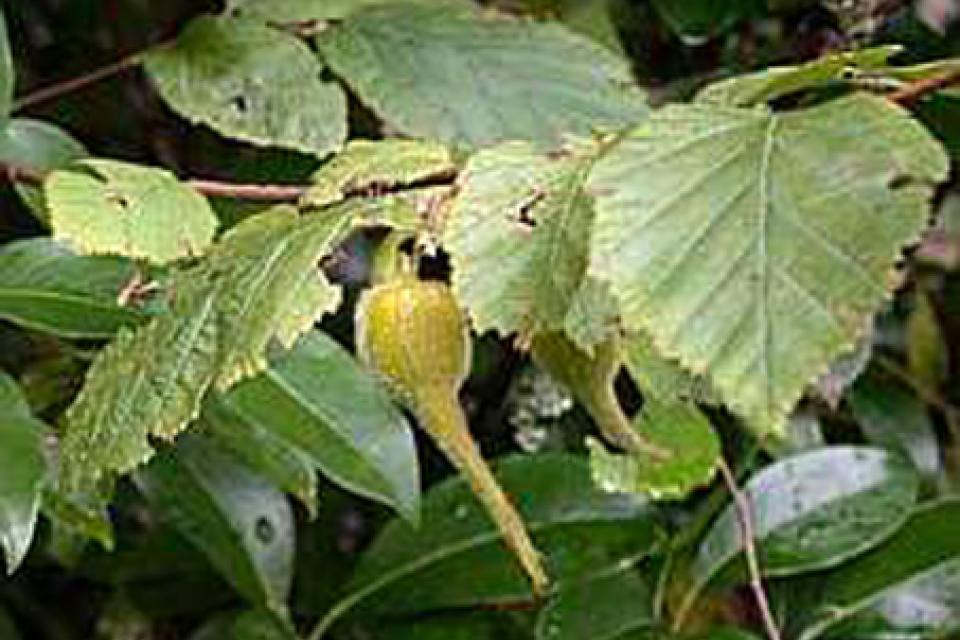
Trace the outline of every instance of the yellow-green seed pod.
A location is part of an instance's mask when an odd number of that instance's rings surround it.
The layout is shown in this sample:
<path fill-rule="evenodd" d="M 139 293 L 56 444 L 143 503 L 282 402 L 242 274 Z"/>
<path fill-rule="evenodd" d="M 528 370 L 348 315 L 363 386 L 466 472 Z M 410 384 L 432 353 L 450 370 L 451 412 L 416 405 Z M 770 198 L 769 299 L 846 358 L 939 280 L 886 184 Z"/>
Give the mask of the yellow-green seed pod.
<path fill-rule="evenodd" d="M 407 402 L 414 402 L 418 391 L 430 386 L 459 389 L 469 372 L 471 357 L 471 344 L 467 323 L 449 287 L 441 282 L 422 281 L 411 275 L 404 275 L 367 290 L 361 297 L 357 318 L 357 348 L 361 360 L 384 377 L 394 392 Z"/>

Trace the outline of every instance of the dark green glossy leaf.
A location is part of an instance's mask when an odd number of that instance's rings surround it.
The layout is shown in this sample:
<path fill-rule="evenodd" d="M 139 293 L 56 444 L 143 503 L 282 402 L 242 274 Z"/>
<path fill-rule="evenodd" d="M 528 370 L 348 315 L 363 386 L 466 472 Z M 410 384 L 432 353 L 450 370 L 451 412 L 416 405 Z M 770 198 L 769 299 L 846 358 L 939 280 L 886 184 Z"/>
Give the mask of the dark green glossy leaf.
<path fill-rule="evenodd" d="M 424 498 L 421 526 L 418 530 L 399 520 L 387 526 L 362 559 L 348 587 L 348 595 L 326 616 L 325 624 L 330 624 L 355 607 L 365 614 L 415 613 L 446 608 L 527 601 L 530 597 L 529 584 L 503 545 L 501 538 L 463 479 L 458 477 L 433 488 Z M 583 577 L 622 558 L 634 558 L 649 551 L 661 536 L 647 503 L 635 496 L 602 494 L 594 488 L 585 459 L 564 455 L 508 458 L 496 466 L 498 481 L 512 497 L 545 557 L 549 571 L 555 580 L 564 582 Z"/>
<path fill-rule="evenodd" d="M 396 130 L 407 135 L 478 146 L 510 140 L 529 140 L 543 147 L 557 147 L 568 133 L 588 135 L 597 128 L 622 126 L 642 119 L 646 112 L 643 95 L 635 85 L 625 61 L 601 46 L 554 24 L 520 21 L 413 5 L 396 4 L 377 7 L 350 15 L 341 24 L 322 33 L 317 39 L 322 56 L 368 106 Z"/>
<path fill-rule="evenodd" d="M 0 248 L 0 317 L 25 327 L 68 338 L 109 338 L 122 326 L 134 324 L 143 319 L 142 313 L 118 305 L 118 297 L 125 284 L 133 277 L 135 270 L 131 262 L 117 258 L 78 256 L 48 238 L 36 238 L 9 243 Z"/>
<path fill-rule="evenodd" d="M 320 470 L 332 480 L 349 490 L 392 506 L 407 519 L 416 520 L 419 507 L 418 465 L 411 431 L 407 420 L 376 381 L 360 367 L 351 355 L 325 334 L 315 331 L 302 339 L 293 350 L 276 361 L 261 375 L 241 383 L 228 393 L 212 402 L 206 415 L 213 425 L 217 438 L 234 444 L 245 460 L 255 468 L 275 470 L 269 476 L 276 479 L 284 470 L 275 468 L 286 458 L 290 458 L 289 472 L 297 471 L 305 463 Z M 273 462 L 261 460 L 258 465 L 258 456 L 275 458 Z M 303 498 L 302 490 L 294 492 Z"/>
<path fill-rule="evenodd" d="M 866 376 L 857 383 L 848 397 L 851 407 L 860 427 L 868 441 L 908 456 L 922 476 L 927 480 L 935 483 L 942 478 L 943 470 L 937 436 L 931 419 L 923 402 L 912 393 L 897 383 L 883 380 L 875 376 Z"/>
<path fill-rule="evenodd" d="M 346 137 L 346 98 L 340 86 L 322 80 L 323 66 L 306 45 L 290 34 L 252 21 L 220 17 L 202 16 L 191 22 L 179 36 L 173 46 L 157 48 L 148 54 L 144 65 L 163 98 L 179 113 L 192 122 L 206 124 L 222 135 L 259 145 L 282 147 L 323 157 L 338 149 Z"/>
<path fill-rule="evenodd" d="M 376 619 L 366 624 L 361 620 L 352 625 L 358 636 L 372 640 L 530 640 L 531 634 L 527 626 L 506 614 L 489 612 L 462 611 L 464 612 L 442 612 L 418 619 L 393 621 Z"/>
<path fill-rule="evenodd" d="M 0 161 L 44 173 L 67 167 L 73 162 L 88 155 L 84 146 L 63 129 L 47 122 L 24 118 L 14 118 L 0 133 Z M 35 185 L 24 182 L 18 182 L 15 187 L 21 197 L 39 219 L 45 221 L 49 218 L 42 189 Z"/>
<path fill-rule="evenodd" d="M 268 613 L 256 611 L 247 611 L 236 615 L 228 615 L 217 617 L 206 624 L 191 636 L 189 640 L 297 640 L 297 634 L 286 625 Z"/>
<path fill-rule="evenodd" d="M 633 630 L 648 628 L 656 624 L 654 612 L 652 591 L 641 577 L 636 567 L 629 564 L 572 585 L 562 585 L 558 594 L 542 611 L 539 617 L 536 630 L 536 640 L 617 640 Z"/>
<path fill-rule="evenodd" d="M 726 31 L 739 20 L 749 15 L 756 3 L 751 0 L 727 0 L 720 2 L 713 0 L 653 0 L 653 5 L 667 24 L 687 43 L 691 45 L 701 44 L 707 39 Z"/>
<path fill-rule="evenodd" d="M 467 10 L 476 9 L 477 5 L 471 0 L 229 0 L 227 4 L 228 10 L 239 16 L 266 21 L 273 24 L 304 22 L 315 20 L 331 20 L 342 19 L 351 14 L 375 5 L 381 5 L 393 3 L 406 4 L 414 4 L 419 3 L 433 7 L 456 8 Z"/>
<path fill-rule="evenodd" d="M 294 550 L 294 525 L 292 512 L 285 496 L 210 442 L 196 435 L 180 438 L 174 449 L 165 452 L 136 474 L 136 482 L 160 517 L 169 522 L 202 551 L 238 592 L 251 601 L 276 612 L 283 612 L 292 577 Z"/>
<path fill-rule="evenodd" d="M 786 576 L 836 566 L 882 543 L 904 523 L 917 496 L 918 480 L 912 466 L 899 455 L 875 448 L 840 446 L 818 449 L 781 460 L 765 468 L 749 480 L 744 490 L 753 505 L 754 528 L 764 574 L 774 576 Z M 742 552 L 740 526 L 732 504 L 723 512 L 702 541 L 690 568 L 696 582 L 688 595 L 688 601 L 719 573 L 730 565 Z M 731 572 L 723 572 L 721 578 L 732 578 Z"/>
<path fill-rule="evenodd" d="M 794 610 L 795 628 L 804 630 L 799 635 L 800 640 L 813 640 L 840 623 L 859 615 L 870 616 L 875 624 L 879 616 L 890 622 L 902 621 L 910 627 L 925 627 L 926 637 L 948 637 L 949 630 L 960 626 L 958 600 L 960 577 L 960 538 L 957 534 L 957 527 L 960 522 L 960 500 L 950 500 L 924 505 L 916 509 L 896 535 L 880 547 L 829 573 L 810 577 L 806 585 L 809 605 Z M 884 637 L 911 638 L 909 628 L 898 635 Z"/>
<path fill-rule="evenodd" d="M 0 471 L 0 546 L 3 552 L 7 574 L 12 574 L 19 566 L 25 557 L 33 539 L 39 509 L 42 490 L 47 478 L 47 464 L 42 448 L 42 440 L 47 427 L 31 415 L 30 410 L 15 381 L 5 373 L 0 372 Z"/>

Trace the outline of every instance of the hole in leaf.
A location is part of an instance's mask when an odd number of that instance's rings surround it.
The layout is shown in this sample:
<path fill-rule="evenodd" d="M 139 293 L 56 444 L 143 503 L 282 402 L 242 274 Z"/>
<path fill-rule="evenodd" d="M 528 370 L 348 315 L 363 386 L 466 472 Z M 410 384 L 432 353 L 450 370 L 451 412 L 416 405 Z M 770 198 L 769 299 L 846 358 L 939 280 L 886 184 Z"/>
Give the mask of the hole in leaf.
<path fill-rule="evenodd" d="M 269 544 L 274 540 L 276 532 L 274 526 L 268 518 L 263 515 L 256 520 L 254 527 L 254 532 L 257 540 L 264 544 Z"/>
<path fill-rule="evenodd" d="M 916 182 L 915 178 L 912 176 L 903 174 L 899 174 L 892 177 L 888 182 L 888 188 L 892 190 L 898 190 L 907 187 Z"/>
<path fill-rule="evenodd" d="M 248 108 L 248 104 L 247 100 L 245 96 L 241 94 L 242 95 L 237 95 L 231 99 L 230 103 L 233 109 L 241 113 L 245 113 Z"/>

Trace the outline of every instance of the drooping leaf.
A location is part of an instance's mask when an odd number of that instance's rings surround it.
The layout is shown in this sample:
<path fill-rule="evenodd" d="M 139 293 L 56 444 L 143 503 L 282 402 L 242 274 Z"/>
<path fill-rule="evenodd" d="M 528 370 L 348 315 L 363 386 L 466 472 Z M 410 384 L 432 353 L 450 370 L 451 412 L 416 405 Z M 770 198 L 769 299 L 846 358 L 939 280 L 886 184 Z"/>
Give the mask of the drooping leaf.
<path fill-rule="evenodd" d="M 292 579 L 295 537 L 293 515 L 285 496 L 203 437 L 187 436 L 178 441 L 176 447 L 156 458 L 136 474 L 136 483 L 158 515 L 175 527 L 205 554 L 210 561 L 240 594 L 252 602 L 276 612 L 283 612 Z"/>
<path fill-rule="evenodd" d="M 855 385 L 848 397 L 854 415 L 868 442 L 899 452 L 908 457 L 924 479 L 935 484 L 942 478 L 943 470 L 935 428 L 923 402 L 901 385 L 872 376 L 866 376 Z"/>
<path fill-rule="evenodd" d="M 898 455 L 876 448 L 840 446 L 814 450 L 781 460 L 765 468 L 749 480 L 744 491 L 752 506 L 754 532 L 764 575 L 787 576 L 836 566 L 878 545 L 891 536 L 904 523 L 917 496 L 918 482 L 912 467 Z M 690 571 L 695 580 L 687 598 L 688 605 L 708 582 L 742 578 L 741 567 L 733 562 L 742 554 L 740 526 L 735 509 L 731 504 L 720 516 L 701 542 Z"/>
<path fill-rule="evenodd" d="M 529 585 L 463 479 L 458 477 L 431 489 L 425 496 L 419 530 L 399 520 L 388 525 L 364 555 L 348 585 L 347 595 L 325 618 L 328 625 L 354 609 L 371 614 L 415 613 L 448 608 L 523 601 L 529 598 Z M 497 465 L 499 482 L 515 501 L 557 581 L 575 580 L 617 560 L 642 554 L 659 538 L 659 530 L 645 502 L 633 496 L 601 494 L 593 488 L 585 460 L 565 455 L 544 455 L 510 458 Z"/>
<path fill-rule="evenodd" d="M 197 417 L 203 397 L 213 385 L 222 390 L 244 377 L 257 374 L 266 367 L 265 350 L 274 338 L 290 347 L 298 334 L 310 328 L 319 315 L 335 306 L 339 296 L 316 269 L 317 262 L 342 239 L 350 219 L 335 210 L 300 219 L 292 209 L 280 207 L 253 217 L 233 228 L 200 265 L 178 274 L 173 280 L 171 310 L 135 331 L 121 330 L 115 341 L 98 355 L 87 375 L 83 390 L 67 412 L 66 430 L 61 443 L 61 483 L 68 492 L 92 486 L 111 474 L 128 472 L 153 455 L 148 436 L 172 439 Z"/>
<path fill-rule="evenodd" d="M 206 124 L 224 136 L 264 146 L 277 146 L 323 157 L 338 149 L 346 137 L 346 98 L 340 86 L 321 80 L 323 66 L 307 46 L 291 35 L 252 21 L 221 17 L 202 16 L 191 22 L 179 36 L 173 46 L 154 49 L 146 57 L 145 66 L 164 100 L 181 115 L 192 122 Z"/>
<path fill-rule="evenodd" d="M 376 195 L 376 191 L 399 186 L 407 186 L 434 177 L 452 174 L 457 168 L 449 148 L 437 142 L 397 139 L 378 140 L 354 140 L 348 143 L 344 150 L 318 170 L 311 178 L 313 185 L 304 198 L 305 205 L 323 206 L 337 202 L 352 194 L 363 194 Z"/>
<path fill-rule="evenodd" d="M 594 216 L 592 199 L 584 193 L 583 186 L 599 152 L 597 145 L 584 144 L 560 156 L 539 155 L 529 143 L 508 143 L 476 153 L 469 161 L 460 179 L 460 188 L 444 231 L 444 245 L 452 255 L 454 292 L 467 308 L 477 332 L 495 330 L 504 336 L 516 333 L 525 338 L 541 332 L 563 330 L 572 307 L 583 285 L 589 258 L 589 239 Z"/>
<path fill-rule="evenodd" d="M 242 382 L 225 395 L 212 402 L 206 415 L 213 424 L 217 438 L 243 445 L 242 458 L 255 464 L 254 457 L 278 449 L 285 455 L 304 460 L 311 470 L 318 469 L 346 489 L 391 506 L 407 519 L 416 520 L 419 508 L 418 466 L 410 425 L 385 392 L 341 346 L 321 332 L 313 332 L 302 339 L 292 351 L 277 361 L 261 375 Z"/>
<path fill-rule="evenodd" d="M 734 107 L 749 106 L 772 100 L 785 95 L 841 79 L 848 75 L 854 75 L 861 70 L 872 70 L 885 65 L 890 58 L 902 50 L 901 45 L 887 45 L 830 54 L 804 64 L 792 66 L 771 67 L 758 72 L 737 76 L 710 84 L 698 93 L 695 99 L 699 102 Z"/>
<path fill-rule="evenodd" d="M 957 524 L 960 520 L 960 501 L 949 500 L 925 504 L 917 508 L 897 534 L 883 545 L 833 571 L 809 579 L 806 590 L 812 597 L 802 600 L 811 604 L 796 609 L 794 625 L 800 640 L 812 640 L 857 615 L 864 614 L 881 617 L 891 621 L 904 620 L 909 624 L 924 628 L 923 638 L 948 637 L 960 622 L 957 617 L 957 576 L 960 571 L 960 536 L 955 535 Z M 900 629 L 898 635 L 885 637 L 910 638 L 909 629 Z"/>
<path fill-rule="evenodd" d="M 669 454 L 669 458 L 658 458 L 642 452 L 624 453 L 611 453 L 598 441 L 589 438 L 587 445 L 590 452 L 591 472 L 595 483 L 604 491 L 635 493 L 650 496 L 655 499 L 682 499 L 696 488 L 709 484 L 715 473 L 720 459 L 720 442 L 708 419 L 694 405 L 686 403 L 666 403 L 648 399 L 641 413 L 634 419 L 634 428 L 653 444 Z"/>
<path fill-rule="evenodd" d="M 12 242 L 0 248 L 0 318 L 33 329 L 68 338 L 100 338 L 113 336 L 120 326 L 132 325 L 143 319 L 143 315 L 135 310 L 118 305 L 118 294 L 134 274 L 133 265 L 127 261 L 109 257 L 79 257 L 47 237 Z"/>
<path fill-rule="evenodd" d="M 54 171 L 45 181 L 45 192 L 54 237 L 82 253 L 95 254 L 112 254 L 144 259 L 160 264 L 180 258 L 202 255 L 211 243 L 217 226 L 217 219 L 205 198 L 167 171 L 104 159 L 77 161 L 75 169 Z"/>
<path fill-rule="evenodd" d="M 8 122 L 5 128 L 0 131 L 0 161 L 42 173 L 47 173 L 57 169 L 65 168 L 75 161 L 88 156 L 84 146 L 63 129 L 47 122 L 25 118 L 15 118 Z M 40 220 L 47 221 L 50 216 L 45 203 L 42 189 L 35 185 L 24 182 L 16 182 L 16 190 L 20 196 Z"/>
<path fill-rule="evenodd" d="M 563 586 L 556 597 L 544 607 L 537 620 L 536 640 L 618 640 L 631 631 L 653 627 L 656 623 L 653 607 L 653 595 L 649 586 L 641 577 L 636 567 L 631 565 L 604 572 L 576 584 Z"/>
<path fill-rule="evenodd" d="M 32 416 L 28 405 L 15 381 L 5 373 L 0 372 L 0 456 L 0 540 L 8 576 L 16 571 L 26 555 L 32 542 L 40 505 L 41 493 L 48 476 L 47 464 L 42 448 L 42 442 L 46 429 L 45 425 Z"/>
<path fill-rule="evenodd" d="M 642 93 L 634 86 L 627 64 L 610 51 L 555 24 L 541 24 L 397 3 L 356 13 L 318 37 L 318 46 L 329 64 L 374 111 L 396 130 L 409 135 L 477 146 L 509 140 L 529 140 L 543 147 L 556 147 L 567 133 L 588 134 L 597 127 L 617 127 L 640 120 L 646 112 Z"/>
<path fill-rule="evenodd" d="M 407 5 L 412 4 L 423 4 L 431 7 L 454 8 L 465 10 L 475 10 L 478 6 L 471 0 L 228 0 L 228 10 L 239 16 L 266 21 L 272 24 L 299 23 L 321 20 L 335 20 L 342 19 L 351 14 L 375 5 L 382 5 L 394 3 Z"/>
<path fill-rule="evenodd" d="M 8 123 L 13 101 L 16 82 L 16 74 L 7 29 L 6 20 L 0 8 L 0 127 L 4 127 Z"/>
<path fill-rule="evenodd" d="M 705 372 L 725 402 L 759 434 L 778 432 L 809 381 L 835 358 L 852 348 L 871 316 L 888 294 L 888 275 L 902 246 L 916 237 L 925 224 L 932 184 L 944 178 L 947 160 L 940 145 L 903 111 L 876 96 L 856 94 L 808 109 L 779 114 L 753 109 L 734 109 L 705 105 L 676 105 L 661 109 L 597 162 L 587 187 L 596 197 L 597 218 L 593 237 L 591 274 L 610 281 L 628 327 L 648 332 L 661 354 L 697 372 Z"/>

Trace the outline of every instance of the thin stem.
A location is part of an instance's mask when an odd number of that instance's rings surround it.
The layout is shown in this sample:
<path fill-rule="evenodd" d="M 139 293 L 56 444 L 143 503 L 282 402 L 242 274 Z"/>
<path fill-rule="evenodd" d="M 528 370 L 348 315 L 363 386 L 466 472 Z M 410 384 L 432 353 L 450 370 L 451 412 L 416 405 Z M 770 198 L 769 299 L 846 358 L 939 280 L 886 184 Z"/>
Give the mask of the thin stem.
<path fill-rule="evenodd" d="M 724 481 L 733 499 L 743 545 L 751 587 L 767 636 L 771 640 L 781 640 L 781 635 L 773 615 L 764 589 L 760 564 L 756 548 L 751 504 L 746 494 L 738 487 L 736 479 L 725 459 L 721 458 L 719 464 L 719 468 Z"/>
<path fill-rule="evenodd" d="M 85 74 L 50 85 L 15 100 L 12 106 L 14 112 L 62 97 L 105 79 L 112 77 L 133 68 L 141 63 L 144 52 L 138 52 Z"/>
<path fill-rule="evenodd" d="M 307 192 L 310 187 L 306 185 L 247 184 L 241 184 L 199 179 L 191 179 L 186 182 L 199 192 L 207 196 L 231 198 L 243 200 L 271 202 L 290 202 L 299 200 Z"/>
<path fill-rule="evenodd" d="M 887 95 L 887 99 L 902 106 L 911 106 L 924 97 L 955 84 L 960 83 L 960 69 L 955 69 L 943 73 L 907 83 Z"/>

